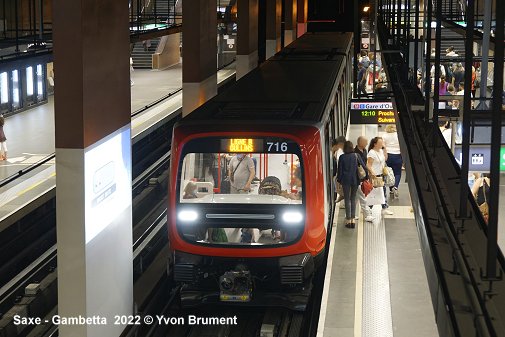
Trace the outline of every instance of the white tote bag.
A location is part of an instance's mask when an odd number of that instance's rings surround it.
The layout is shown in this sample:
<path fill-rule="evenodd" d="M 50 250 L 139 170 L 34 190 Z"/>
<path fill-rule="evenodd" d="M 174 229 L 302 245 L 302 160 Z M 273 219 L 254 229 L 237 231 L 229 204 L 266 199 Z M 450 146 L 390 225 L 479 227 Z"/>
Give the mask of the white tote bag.
<path fill-rule="evenodd" d="M 377 187 L 379 188 L 375 188 L 367 195 L 366 200 L 367 206 L 380 205 L 385 204 L 385 199 L 384 194 L 383 187 Z"/>

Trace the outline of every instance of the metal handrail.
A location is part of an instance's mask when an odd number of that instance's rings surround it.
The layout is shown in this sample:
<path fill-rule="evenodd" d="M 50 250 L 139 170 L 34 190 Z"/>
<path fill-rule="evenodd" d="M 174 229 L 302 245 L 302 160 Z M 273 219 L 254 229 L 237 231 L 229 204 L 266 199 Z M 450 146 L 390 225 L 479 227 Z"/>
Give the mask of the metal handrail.
<path fill-rule="evenodd" d="M 402 93 L 402 98 L 410 120 L 414 138 L 417 144 L 421 145 L 422 151 L 420 151 L 421 163 L 426 171 L 426 178 L 433 194 L 437 207 L 436 211 L 439 217 L 438 222 L 444 230 L 447 239 L 453 250 L 453 254 L 458 267 L 460 274 L 465 281 L 465 285 L 467 288 L 467 294 L 475 311 L 475 319 L 479 324 L 481 336 L 490 336 L 486 320 L 483 313 L 483 309 L 477 295 L 479 292 L 475 280 L 469 272 L 470 268 L 467 261 L 464 251 L 456 237 L 453 228 L 449 222 L 445 207 L 440 194 L 439 184 L 436 182 L 432 172 L 433 168 L 428 159 L 428 151 L 424 143 L 421 139 L 419 135 L 418 125 L 416 124 L 415 119 L 407 99 L 407 94 L 404 87 L 400 85 L 399 87 Z M 395 66 L 393 69 L 397 78 L 401 78 Z"/>

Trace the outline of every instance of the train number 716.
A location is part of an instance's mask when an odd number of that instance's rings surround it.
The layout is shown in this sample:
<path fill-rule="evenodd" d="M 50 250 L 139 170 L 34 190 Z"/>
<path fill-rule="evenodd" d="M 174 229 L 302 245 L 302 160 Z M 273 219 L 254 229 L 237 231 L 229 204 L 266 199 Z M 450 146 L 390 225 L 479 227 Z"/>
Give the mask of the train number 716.
<path fill-rule="evenodd" d="M 287 142 L 267 142 L 268 149 L 266 150 L 269 152 L 287 152 L 288 148 Z"/>

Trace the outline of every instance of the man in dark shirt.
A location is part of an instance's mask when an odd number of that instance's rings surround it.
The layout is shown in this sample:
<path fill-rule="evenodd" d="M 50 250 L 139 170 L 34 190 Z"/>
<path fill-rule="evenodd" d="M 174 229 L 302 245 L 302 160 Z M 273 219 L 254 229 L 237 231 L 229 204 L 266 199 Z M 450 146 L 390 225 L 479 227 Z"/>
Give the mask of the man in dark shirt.
<path fill-rule="evenodd" d="M 458 63 L 453 73 L 454 87 L 457 88 L 459 87 L 460 82 L 464 81 L 464 74 L 465 72 L 463 67 L 461 63 Z"/>
<path fill-rule="evenodd" d="M 374 218 L 370 209 L 366 204 L 366 197 L 359 187 L 357 193 L 357 198 L 361 207 L 365 221 L 372 222 Z M 357 144 L 355 147 L 354 152 L 360 156 L 365 164 L 367 163 L 367 151 L 366 147 L 368 143 L 368 141 L 365 137 L 361 136 L 357 138 Z"/>
<path fill-rule="evenodd" d="M 363 94 L 365 95 L 367 94 L 366 87 L 366 70 L 367 70 L 362 63 L 359 63 L 358 66 L 358 74 L 357 78 L 358 84 L 358 93 L 359 95 Z"/>
<path fill-rule="evenodd" d="M 365 137 L 361 136 L 359 136 L 357 140 L 357 144 L 355 147 L 355 153 L 359 154 L 363 160 L 364 163 L 367 163 L 367 151 L 366 147 L 368 143 L 368 141 Z"/>

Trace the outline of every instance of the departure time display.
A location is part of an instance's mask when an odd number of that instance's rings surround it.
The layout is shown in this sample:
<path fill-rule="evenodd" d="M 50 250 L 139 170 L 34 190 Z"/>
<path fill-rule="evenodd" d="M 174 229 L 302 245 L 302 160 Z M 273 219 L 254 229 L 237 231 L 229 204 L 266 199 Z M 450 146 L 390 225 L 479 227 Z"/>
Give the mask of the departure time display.
<path fill-rule="evenodd" d="M 395 114 L 392 102 L 385 102 L 363 101 L 351 101 L 350 120 L 350 124 L 393 124 L 396 122 L 395 118 Z"/>

